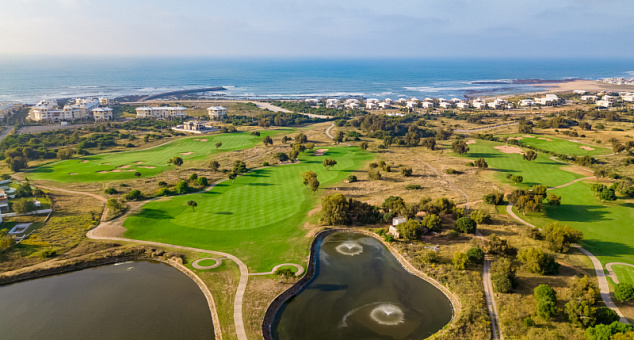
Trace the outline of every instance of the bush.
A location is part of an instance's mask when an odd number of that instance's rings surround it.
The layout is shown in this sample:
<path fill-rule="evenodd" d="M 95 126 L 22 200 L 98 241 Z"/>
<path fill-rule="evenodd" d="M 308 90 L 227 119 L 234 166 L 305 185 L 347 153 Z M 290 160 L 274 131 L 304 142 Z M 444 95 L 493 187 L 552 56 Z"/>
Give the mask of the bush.
<path fill-rule="evenodd" d="M 164 181 L 159 181 L 158 184 L 159 187 L 166 187 L 168 184 Z"/>
<path fill-rule="evenodd" d="M 160 197 L 163 196 L 168 196 L 174 194 L 167 188 L 161 188 L 156 192 L 156 196 Z"/>
<path fill-rule="evenodd" d="M 430 231 L 439 232 L 441 228 L 442 224 L 442 221 L 438 215 L 432 214 L 428 214 L 423 218 L 422 222 L 423 226 L 427 228 Z"/>
<path fill-rule="evenodd" d="M 496 191 L 496 192 L 491 193 L 483 196 L 483 200 L 486 204 L 495 205 L 499 205 L 503 203 L 504 198 L 504 194 Z"/>
<path fill-rule="evenodd" d="M 200 186 L 204 187 L 208 186 L 208 181 L 207 177 L 199 177 L 196 179 L 196 183 Z"/>
<path fill-rule="evenodd" d="M 131 191 L 125 195 L 125 199 L 130 201 L 133 200 L 140 200 L 144 198 L 144 195 L 138 190 L 133 190 Z"/>
<path fill-rule="evenodd" d="M 615 292 L 614 294 L 616 299 L 622 302 L 625 301 L 630 301 L 634 299 L 634 286 L 628 283 L 619 283 L 616 287 Z"/>
<path fill-rule="evenodd" d="M 410 218 L 407 222 L 399 224 L 397 228 L 401 237 L 407 241 L 416 240 L 420 238 L 423 230 L 421 225 L 419 221 Z"/>
<path fill-rule="evenodd" d="M 270 166 L 270 163 L 268 162 L 263 162 L 262 166 L 265 167 Z"/>
<path fill-rule="evenodd" d="M 438 252 L 435 251 L 430 249 L 426 249 L 422 250 L 419 256 L 419 260 L 424 263 L 430 264 L 431 263 L 437 263 L 439 260 Z"/>
<path fill-rule="evenodd" d="M 494 287 L 497 292 L 504 293 L 508 293 L 515 287 L 516 283 L 516 271 L 515 267 L 510 259 L 506 257 L 503 257 L 493 262 L 491 269 L 491 276 Z"/>
<path fill-rule="evenodd" d="M 542 234 L 547 242 L 549 243 L 549 248 L 555 252 L 564 253 L 569 251 L 571 244 L 576 243 L 583 237 L 583 233 L 572 228 L 566 225 L 560 225 L 556 223 L 550 223 L 543 229 Z"/>
<path fill-rule="evenodd" d="M 104 190 L 105 195 L 106 194 L 113 195 L 118 193 L 118 191 L 114 188 L 110 187 Z"/>
<path fill-rule="evenodd" d="M 382 179 L 382 175 L 381 175 L 380 171 L 376 170 L 370 170 L 368 173 L 368 177 L 372 180 L 380 180 Z"/>
<path fill-rule="evenodd" d="M 471 218 L 478 224 L 489 224 L 492 222 L 491 217 L 491 215 L 487 212 L 480 210 L 474 210 L 470 215 Z"/>
<path fill-rule="evenodd" d="M 347 178 L 348 182 L 351 183 L 357 182 L 358 180 L 357 176 L 353 175 L 349 175 Z"/>
<path fill-rule="evenodd" d="M 449 168 L 445 170 L 446 173 L 452 175 L 462 174 L 463 173 L 459 171 L 452 168 Z"/>
<path fill-rule="evenodd" d="M 539 286 L 534 289 L 534 294 L 537 304 L 536 309 L 537 315 L 547 320 L 549 319 L 557 313 L 556 298 L 556 293 L 553 289 L 548 286 L 544 284 L 540 284 Z"/>
<path fill-rule="evenodd" d="M 594 316 L 596 320 L 596 324 L 600 324 L 609 325 L 620 320 L 620 318 L 618 314 L 613 310 L 607 307 L 598 307 L 595 311 Z"/>
<path fill-rule="evenodd" d="M 405 188 L 407 190 L 418 190 L 422 189 L 422 186 L 417 184 L 408 184 L 410 185 L 406 185 Z"/>
<path fill-rule="evenodd" d="M 481 265 L 479 264 L 483 264 L 485 255 L 483 251 L 480 248 L 476 247 L 472 247 L 466 253 L 469 263 Z"/>
<path fill-rule="evenodd" d="M 466 254 L 459 252 L 455 252 L 454 255 L 453 262 L 452 260 L 455 269 L 458 270 L 462 270 L 466 269 L 468 263 L 468 259 Z"/>
<path fill-rule="evenodd" d="M 475 233 L 477 227 L 477 223 L 472 219 L 468 217 L 460 217 L 456 222 L 455 230 L 462 233 L 468 233 L 472 234 Z"/>
<path fill-rule="evenodd" d="M 557 263 L 552 255 L 545 253 L 540 249 L 535 248 L 527 248 L 521 250 L 518 255 L 518 259 L 523 263 L 528 271 L 534 273 L 538 273 L 542 275 L 553 275 L 558 273 L 559 264 Z"/>
<path fill-rule="evenodd" d="M 413 171 L 412 168 L 402 168 L 401 170 L 401 174 L 405 177 L 411 177 L 413 175 Z"/>
<path fill-rule="evenodd" d="M 45 249 L 47 250 L 43 250 L 40 254 L 40 257 L 44 259 L 53 257 L 57 255 L 56 251 L 51 249 Z"/>
<path fill-rule="evenodd" d="M 611 336 L 616 334 L 630 332 L 634 331 L 634 326 L 618 322 L 614 322 L 609 325 L 599 324 L 594 327 L 591 327 L 586 330 L 586 340 L 599 340 L 618 339 Z M 620 337 L 624 340 L 628 338 L 625 337 Z"/>

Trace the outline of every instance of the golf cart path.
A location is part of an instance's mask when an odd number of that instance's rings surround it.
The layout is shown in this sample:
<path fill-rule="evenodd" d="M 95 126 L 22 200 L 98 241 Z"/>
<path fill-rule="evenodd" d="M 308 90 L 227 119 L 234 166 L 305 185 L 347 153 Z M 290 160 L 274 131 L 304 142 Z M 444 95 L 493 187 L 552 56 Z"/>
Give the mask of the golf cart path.
<path fill-rule="evenodd" d="M 292 263 L 282 263 L 284 264 L 276 265 L 270 272 L 252 273 L 248 274 L 251 275 L 266 275 L 275 274 L 276 271 L 280 268 L 286 266 L 292 266 L 296 268 L 297 268 L 297 272 L 295 274 L 297 277 L 302 275 L 304 271 L 304 268 L 300 265 Z"/>
<path fill-rule="evenodd" d="M 620 262 L 610 262 L 605 265 L 606 271 L 607 271 L 607 275 L 611 277 L 614 282 L 614 283 L 619 284 L 619 281 L 615 273 L 612 268 L 612 267 L 617 265 L 628 266 L 634 268 L 634 265 L 628 263 Z"/>

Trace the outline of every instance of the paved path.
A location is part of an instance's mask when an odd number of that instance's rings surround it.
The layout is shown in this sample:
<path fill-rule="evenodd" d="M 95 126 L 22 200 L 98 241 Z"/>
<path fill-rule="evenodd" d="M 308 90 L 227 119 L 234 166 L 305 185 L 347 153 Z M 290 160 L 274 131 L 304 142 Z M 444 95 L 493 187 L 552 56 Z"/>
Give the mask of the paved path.
<path fill-rule="evenodd" d="M 610 262 L 605 265 L 608 276 L 610 276 L 615 283 L 618 284 L 619 282 L 618 278 L 617 277 L 612 268 L 613 266 L 618 265 L 633 267 L 634 269 L 634 265 L 628 263 L 620 262 Z"/>
<path fill-rule="evenodd" d="M 204 270 L 213 269 L 219 267 L 222 263 L 223 258 L 202 258 L 196 260 L 192 262 L 192 267 L 197 269 Z M 206 260 L 212 260 L 216 262 L 212 265 L 208 266 L 203 266 L 199 264 L 201 262 Z"/>
<path fill-rule="evenodd" d="M 268 275 L 273 274 L 280 268 L 286 266 L 292 266 L 296 268 L 297 268 L 297 272 L 295 274 L 296 278 L 302 275 L 304 271 L 304 268 L 300 265 L 292 263 L 284 263 L 273 267 L 273 268 L 270 272 L 252 273 L 248 274 L 251 275 Z"/>
<path fill-rule="evenodd" d="M 585 177 L 577 179 L 572 181 L 558 186 L 547 188 L 547 190 L 557 189 L 565 187 L 584 180 L 589 180 L 596 179 L 596 177 L 594 176 L 588 176 L 590 177 Z"/>
<path fill-rule="evenodd" d="M 335 139 L 334 138 L 330 133 L 330 130 L 335 127 L 335 123 L 332 123 L 332 124 L 325 132 L 327 136 L 331 139 Z"/>

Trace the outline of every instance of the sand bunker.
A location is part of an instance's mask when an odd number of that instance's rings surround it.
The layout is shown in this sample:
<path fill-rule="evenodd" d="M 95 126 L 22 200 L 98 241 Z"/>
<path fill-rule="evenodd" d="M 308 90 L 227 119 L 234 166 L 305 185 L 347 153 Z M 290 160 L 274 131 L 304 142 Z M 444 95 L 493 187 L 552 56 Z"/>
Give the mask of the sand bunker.
<path fill-rule="evenodd" d="M 152 166 L 140 166 L 137 168 L 155 169 L 154 168 L 156 167 Z"/>
<path fill-rule="evenodd" d="M 521 140 L 524 138 L 522 137 L 509 137 L 508 140 Z"/>
<path fill-rule="evenodd" d="M 575 140 L 568 140 L 571 142 L 575 143 L 579 143 L 579 141 Z"/>
<path fill-rule="evenodd" d="M 193 154 L 195 152 L 183 152 L 185 153 L 180 153 L 180 154 L 185 156 Z"/>
<path fill-rule="evenodd" d="M 90 161 L 88 160 L 84 160 L 80 161 L 80 163 L 86 163 Z"/>
<path fill-rule="evenodd" d="M 69 175 L 76 175 L 79 173 L 69 173 Z"/>
<path fill-rule="evenodd" d="M 139 161 L 137 162 L 133 163 L 135 164 L 142 164 L 145 162 Z"/>
<path fill-rule="evenodd" d="M 121 172 L 121 170 L 117 169 L 113 170 L 109 172 Z"/>
<path fill-rule="evenodd" d="M 552 139 L 540 137 L 537 139 L 539 140 L 552 141 Z"/>
<path fill-rule="evenodd" d="M 518 147 L 506 146 L 496 146 L 494 148 L 503 153 L 507 153 L 510 154 L 516 153 L 520 154 L 522 153 L 522 149 Z"/>
<path fill-rule="evenodd" d="M 104 163 L 101 163 L 101 165 L 110 165 L 110 163 L 108 162 Z"/>
<path fill-rule="evenodd" d="M 121 165 L 123 166 L 119 166 L 118 168 L 123 169 L 128 168 L 132 165 Z"/>
<path fill-rule="evenodd" d="M 99 171 L 96 173 L 104 174 L 110 172 L 108 171 Z"/>
<path fill-rule="evenodd" d="M 536 138 L 534 136 L 528 135 L 522 135 L 522 137 L 527 138 Z"/>
<path fill-rule="evenodd" d="M 475 144 L 476 142 L 476 140 L 472 139 L 469 140 L 465 143 L 468 144 Z"/>
<path fill-rule="evenodd" d="M 319 149 L 314 152 L 315 157 L 316 156 L 321 156 L 325 154 L 328 150 L 329 149 Z"/>
<path fill-rule="evenodd" d="M 203 142 L 207 142 L 209 140 L 205 139 L 199 139 L 199 141 Z"/>
<path fill-rule="evenodd" d="M 592 151 L 596 149 L 591 147 L 585 146 L 580 146 L 578 147 L 587 151 Z"/>
<path fill-rule="evenodd" d="M 127 169 L 129 170 L 125 170 L 123 171 L 129 172 L 133 172 L 136 170 L 132 169 Z"/>

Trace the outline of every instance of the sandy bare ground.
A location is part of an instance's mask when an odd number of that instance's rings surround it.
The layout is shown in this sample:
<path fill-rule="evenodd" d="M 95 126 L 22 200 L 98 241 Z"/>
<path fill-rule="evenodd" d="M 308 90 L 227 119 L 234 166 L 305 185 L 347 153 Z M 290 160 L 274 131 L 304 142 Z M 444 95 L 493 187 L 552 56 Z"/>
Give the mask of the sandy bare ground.
<path fill-rule="evenodd" d="M 538 140 L 552 141 L 552 139 L 541 137 L 539 137 Z"/>
<path fill-rule="evenodd" d="M 471 139 L 466 142 L 467 145 L 471 144 L 475 144 L 476 142 L 476 140 L 475 139 Z"/>
<path fill-rule="evenodd" d="M 180 154 L 185 156 L 193 154 L 195 152 L 182 152 L 184 153 L 180 153 Z"/>
<path fill-rule="evenodd" d="M 621 91 L 630 91 L 634 89 L 634 86 L 621 85 L 609 84 L 596 81 L 592 80 L 577 80 L 568 82 L 552 84 L 538 84 L 530 85 L 528 86 L 547 88 L 547 91 L 535 92 L 536 93 L 542 93 L 565 92 L 576 90 L 585 90 L 589 92 L 595 92 L 608 90 Z"/>
<path fill-rule="evenodd" d="M 503 153 L 511 154 L 515 153 L 522 154 L 523 152 L 522 148 L 510 146 L 503 145 L 505 146 L 498 146 L 494 147 L 494 148 Z"/>
<path fill-rule="evenodd" d="M 527 138 L 535 138 L 535 136 L 529 135 L 522 135 L 522 137 Z"/>
<path fill-rule="evenodd" d="M 579 146 L 579 148 L 589 151 L 591 151 L 595 150 L 594 148 L 586 146 Z"/>
<path fill-rule="evenodd" d="M 321 156 L 325 154 L 328 150 L 329 149 L 319 149 L 314 152 L 315 157 L 316 156 Z"/>
<path fill-rule="evenodd" d="M 117 167 L 120 169 L 122 169 L 129 168 L 131 165 L 123 165 L 121 166 Z"/>
<path fill-rule="evenodd" d="M 76 175 L 79 173 L 69 173 L 69 175 Z"/>

